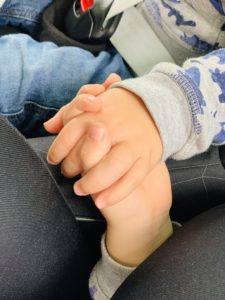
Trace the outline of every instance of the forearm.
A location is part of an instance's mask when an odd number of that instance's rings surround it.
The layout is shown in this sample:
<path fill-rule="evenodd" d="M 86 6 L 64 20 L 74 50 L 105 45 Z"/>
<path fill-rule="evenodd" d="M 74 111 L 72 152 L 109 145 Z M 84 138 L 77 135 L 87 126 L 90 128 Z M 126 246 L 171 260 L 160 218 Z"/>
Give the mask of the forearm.
<path fill-rule="evenodd" d="M 89 290 L 93 300 L 104 300 L 111 299 L 112 296 L 125 279 L 134 271 L 136 267 L 157 249 L 172 233 L 172 226 L 169 217 L 167 217 L 167 221 L 160 226 L 156 231 L 150 232 L 143 234 L 143 231 L 137 232 L 133 231 L 132 229 L 121 232 L 121 229 L 116 230 L 107 229 L 106 236 L 104 235 L 101 242 L 101 249 L 102 257 L 92 271 L 89 282 Z"/>
<path fill-rule="evenodd" d="M 172 231 L 172 227 L 170 219 L 168 215 L 166 215 L 164 220 L 160 220 L 158 227 L 155 222 L 151 227 L 155 227 L 154 231 L 148 230 L 144 231 L 144 229 L 134 228 L 128 225 L 124 228 L 115 228 L 108 226 L 106 234 L 106 246 L 109 254 L 114 260 L 123 265 L 130 267 L 136 267 L 142 262 L 150 255 L 171 235 Z M 127 220 L 128 224 L 130 222 Z M 151 223 L 151 220 L 148 221 Z"/>
<path fill-rule="evenodd" d="M 172 227 L 169 215 L 169 211 L 171 204 L 171 190 L 168 172 L 164 164 L 158 164 L 134 192 L 122 201 L 114 205 L 103 210 L 103 213 L 107 221 L 107 230 L 102 242 L 102 257 L 92 272 L 90 280 L 91 291 L 96 290 L 94 300 L 110 299 L 113 294 L 119 286 L 133 270 L 159 247 L 172 233 Z"/>

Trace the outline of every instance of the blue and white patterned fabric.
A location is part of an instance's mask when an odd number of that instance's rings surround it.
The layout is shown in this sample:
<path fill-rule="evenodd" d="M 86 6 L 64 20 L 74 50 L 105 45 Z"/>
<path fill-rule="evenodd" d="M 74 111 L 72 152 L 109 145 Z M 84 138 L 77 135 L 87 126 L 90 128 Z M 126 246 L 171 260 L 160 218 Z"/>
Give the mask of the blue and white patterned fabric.
<path fill-rule="evenodd" d="M 155 120 L 161 134 L 164 146 L 164 159 L 171 157 L 178 159 L 183 159 L 204 151 L 212 144 L 220 145 L 225 143 L 225 26 L 225 0 L 200 0 L 196 1 L 188 0 L 144 0 L 144 7 L 145 16 L 163 43 L 167 46 L 178 65 L 170 64 L 165 62 L 155 66 L 151 72 L 141 78 L 121 83 L 123 87 L 130 89 L 141 97 Z M 181 57 L 178 63 L 177 55 Z M 153 79 L 157 76 L 157 81 Z"/>

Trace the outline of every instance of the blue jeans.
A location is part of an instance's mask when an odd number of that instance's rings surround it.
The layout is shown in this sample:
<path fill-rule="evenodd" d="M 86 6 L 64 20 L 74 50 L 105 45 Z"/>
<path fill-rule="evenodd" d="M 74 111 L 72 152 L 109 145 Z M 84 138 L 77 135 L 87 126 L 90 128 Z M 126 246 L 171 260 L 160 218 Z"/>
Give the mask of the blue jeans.
<path fill-rule="evenodd" d="M 27 137 L 41 136 L 46 134 L 43 128 L 42 123 L 52 116 L 60 107 L 67 103 L 74 97 L 81 86 L 90 83 L 102 83 L 108 75 L 113 72 L 119 74 L 123 79 L 131 77 L 131 73 L 119 54 L 113 49 L 106 51 L 102 51 L 98 55 L 94 55 L 88 51 L 75 47 L 59 47 L 50 42 L 39 43 L 26 34 L 16 34 L 0 37 L 0 114 L 7 116 L 10 122 L 22 132 Z M 15 17 L 10 9 L 7 19 L 9 24 L 28 28 L 32 22 L 35 22 L 43 9 L 52 1 L 49 0 L 17 0 L 5 2 L 0 11 L 0 25 L 2 20 L 2 12 L 6 7 L 15 6 Z M 20 18 L 16 19 L 19 13 Z M 7 15 L 7 8 L 5 11 Z M 15 21 L 19 23 L 12 23 Z"/>

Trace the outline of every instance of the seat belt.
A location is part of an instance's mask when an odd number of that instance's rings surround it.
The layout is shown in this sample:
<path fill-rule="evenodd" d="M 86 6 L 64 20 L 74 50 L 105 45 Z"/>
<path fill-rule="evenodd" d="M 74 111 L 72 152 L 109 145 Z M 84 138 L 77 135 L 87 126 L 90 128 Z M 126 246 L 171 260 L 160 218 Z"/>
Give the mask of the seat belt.
<path fill-rule="evenodd" d="M 140 76 L 150 71 L 157 63 L 164 62 L 174 62 L 174 61 L 169 52 L 159 39 L 141 13 L 140 9 L 144 1 L 142 0 L 115 0 L 110 9 L 107 15 L 103 25 L 104 26 L 108 20 L 114 16 L 123 12 L 121 19 L 115 32 L 110 39 L 111 42 L 131 68 L 133 69 L 136 74 Z"/>

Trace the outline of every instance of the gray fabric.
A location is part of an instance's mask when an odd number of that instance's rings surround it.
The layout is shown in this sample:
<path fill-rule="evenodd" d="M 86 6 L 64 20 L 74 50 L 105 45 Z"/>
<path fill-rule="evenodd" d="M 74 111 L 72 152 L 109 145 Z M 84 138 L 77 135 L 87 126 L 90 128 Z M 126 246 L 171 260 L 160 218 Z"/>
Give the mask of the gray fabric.
<path fill-rule="evenodd" d="M 48 150 L 51 144 L 55 137 L 42 137 L 40 138 L 28 139 L 28 141 L 31 146 L 43 160 L 43 161 L 49 169 L 57 183 L 63 195 L 66 202 L 77 219 L 86 219 L 86 222 L 89 218 L 90 220 L 100 221 L 100 223 L 104 222 L 102 216 L 99 211 L 94 205 L 90 197 L 78 197 L 74 194 L 73 189 L 73 184 L 76 179 L 67 179 L 61 174 L 59 166 L 53 166 L 48 164 L 46 160 Z"/>
<path fill-rule="evenodd" d="M 1 142 L 0 153 L 0 286 L 1 300 L 56 299 L 69 299 L 71 293 L 74 299 L 88 299 L 87 284 L 89 271 L 91 267 L 88 262 L 88 256 L 85 251 L 84 242 L 75 219 L 64 200 L 47 168 L 36 154 L 29 146 L 23 137 L 0 116 L 0 138 Z"/>
<path fill-rule="evenodd" d="M 170 174 L 172 184 L 173 198 L 173 204 L 171 212 L 172 220 L 185 221 L 214 206 L 221 204 L 225 202 L 225 171 L 221 161 L 221 154 L 225 154 L 225 147 L 211 147 L 207 152 L 184 161 L 167 160 L 167 164 Z"/>
<path fill-rule="evenodd" d="M 90 293 L 93 299 L 104 300 L 112 299 L 111 298 L 115 291 L 121 284 L 131 273 L 136 268 L 132 267 L 128 267 L 120 264 L 113 259 L 109 254 L 106 248 L 105 239 L 105 233 L 101 240 L 101 251 L 102 257 L 94 267 L 90 276 L 89 283 L 89 287 Z"/>
<path fill-rule="evenodd" d="M 223 205 L 206 212 L 192 220 L 174 233 L 174 235 L 160 248 L 139 267 L 133 272 L 115 294 L 112 298 L 114 300 L 160 300 L 164 299 L 183 300 L 201 300 L 210 299 L 220 300 L 225 298 L 225 242 L 224 238 L 225 234 L 225 206 Z"/>
<path fill-rule="evenodd" d="M 185 161 L 179 161 L 169 160 L 166 162 L 170 172 L 173 191 L 173 195 L 174 201 L 171 213 L 174 220 L 187 220 L 205 210 L 220 203 L 224 202 L 225 198 L 225 171 L 220 159 L 218 147 L 211 147 L 209 151 Z M 70 181 L 65 180 L 61 175 L 58 167 L 49 166 L 51 171 L 64 195 L 66 201 L 69 205 L 76 217 L 87 216 L 96 220 L 98 220 L 97 214 L 95 214 L 95 207 L 92 211 L 92 202 L 87 200 L 87 202 L 81 197 L 75 197 L 72 190 L 72 184 L 74 180 Z M 47 151 L 53 139 L 52 137 L 29 140 L 29 142 L 42 158 L 46 162 Z M 145 285 L 135 296 L 135 298 L 131 298 L 131 293 L 129 296 L 125 296 L 126 292 L 126 288 L 120 299 L 140 299 L 139 294 L 145 293 Z M 118 274 L 118 279 L 125 274 L 127 277 L 127 269 L 124 274 L 121 267 L 120 274 Z M 175 247 L 179 248 L 178 241 L 175 240 L 174 248 Z M 89 225 L 88 232 L 93 228 L 93 223 Z M 151 294 L 151 298 L 145 298 L 147 299 L 159 299 Z M 102 294 L 99 299 L 106 299 L 107 297 Z M 189 290 L 187 297 L 193 297 Z M 187 243 L 187 247 L 192 247 L 192 244 Z M 195 243 L 193 246 L 193 251 L 195 251 Z M 167 280 L 162 284 L 167 285 Z M 90 288 L 91 293 L 95 290 Z M 90 287 L 93 285 L 92 279 Z M 100 283 L 103 284 L 103 278 Z M 186 231 L 184 231 L 184 235 L 186 235 Z M 197 247 L 196 251 L 200 251 Z"/>

